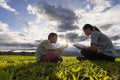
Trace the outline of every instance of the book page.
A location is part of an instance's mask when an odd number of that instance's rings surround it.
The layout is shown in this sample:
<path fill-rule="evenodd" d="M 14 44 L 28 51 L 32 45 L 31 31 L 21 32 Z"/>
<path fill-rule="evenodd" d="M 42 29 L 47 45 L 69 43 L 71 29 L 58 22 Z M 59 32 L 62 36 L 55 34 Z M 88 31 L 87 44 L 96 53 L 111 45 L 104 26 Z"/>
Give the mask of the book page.
<path fill-rule="evenodd" d="M 80 49 L 84 48 L 88 48 L 89 46 L 82 44 L 77 43 L 73 44 L 73 46 Z"/>

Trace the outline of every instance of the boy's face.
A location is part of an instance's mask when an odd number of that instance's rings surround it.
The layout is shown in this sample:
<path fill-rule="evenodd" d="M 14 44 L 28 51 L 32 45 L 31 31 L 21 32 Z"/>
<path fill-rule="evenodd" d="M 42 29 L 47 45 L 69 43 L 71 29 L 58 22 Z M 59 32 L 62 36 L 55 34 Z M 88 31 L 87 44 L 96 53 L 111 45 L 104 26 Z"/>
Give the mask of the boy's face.
<path fill-rule="evenodd" d="M 50 39 L 51 43 L 56 43 L 57 41 L 57 36 L 56 35 L 50 38 L 52 39 L 51 40 Z"/>

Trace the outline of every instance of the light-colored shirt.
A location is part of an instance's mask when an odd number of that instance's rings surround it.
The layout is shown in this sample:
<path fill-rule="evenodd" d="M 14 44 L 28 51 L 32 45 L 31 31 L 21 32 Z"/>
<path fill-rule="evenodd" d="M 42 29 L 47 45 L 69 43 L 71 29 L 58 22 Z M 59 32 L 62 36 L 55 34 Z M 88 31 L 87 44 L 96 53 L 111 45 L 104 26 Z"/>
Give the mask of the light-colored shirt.
<path fill-rule="evenodd" d="M 91 35 L 91 43 L 96 44 L 96 46 L 100 49 L 100 53 L 102 53 L 109 56 L 114 57 L 118 57 L 118 53 L 116 52 L 114 47 L 111 41 L 107 36 L 102 33 L 98 31 L 93 31 Z"/>
<path fill-rule="evenodd" d="M 49 51 L 50 49 L 54 49 L 54 47 L 50 41 L 49 40 L 45 40 L 41 42 L 38 46 L 36 50 L 36 51 L 35 55 L 37 60 L 43 55 L 46 55 Z"/>

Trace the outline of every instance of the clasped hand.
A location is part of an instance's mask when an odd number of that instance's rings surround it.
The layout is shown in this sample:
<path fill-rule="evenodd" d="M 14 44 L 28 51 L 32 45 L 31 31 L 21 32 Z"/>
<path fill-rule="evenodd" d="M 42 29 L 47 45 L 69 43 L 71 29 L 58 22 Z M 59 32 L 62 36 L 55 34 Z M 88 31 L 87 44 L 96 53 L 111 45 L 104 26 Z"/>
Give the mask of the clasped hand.
<path fill-rule="evenodd" d="M 68 47 L 68 44 L 64 45 L 63 45 L 60 47 L 64 49 Z"/>
<path fill-rule="evenodd" d="M 63 45 L 57 49 L 60 51 L 64 51 L 63 50 L 68 47 L 68 44 L 64 45 Z"/>

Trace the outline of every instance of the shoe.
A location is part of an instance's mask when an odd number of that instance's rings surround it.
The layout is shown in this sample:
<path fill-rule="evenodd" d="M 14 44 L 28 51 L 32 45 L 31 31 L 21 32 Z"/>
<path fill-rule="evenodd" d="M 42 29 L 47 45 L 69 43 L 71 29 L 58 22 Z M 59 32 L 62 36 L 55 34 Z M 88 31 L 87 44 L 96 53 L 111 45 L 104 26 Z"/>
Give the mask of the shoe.
<path fill-rule="evenodd" d="M 58 61 L 62 62 L 63 60 L 63 58 L 61 57 L 57 58 L 53 59 L 55 60 L 51 60 L 51 62 L 56 63 L 60 62 Z"/>
<path fill-rule="evenodd" d="M 59 56 L 58 61 L 62 62 L 64 60 L 62 59 L 64 58 L 60 57 Z"/>
<path fill-rule="evenodd" d="M 84 60 L 88 60 L 84 57 L 79 57 L 79 55 L 76 59 L 80 61 Z"/>
<path fill-rule="evenodd" d="M 49 62 L 58 63 L 58 59 L 53 59 L 55 60 L 52 60 Z"/>

